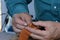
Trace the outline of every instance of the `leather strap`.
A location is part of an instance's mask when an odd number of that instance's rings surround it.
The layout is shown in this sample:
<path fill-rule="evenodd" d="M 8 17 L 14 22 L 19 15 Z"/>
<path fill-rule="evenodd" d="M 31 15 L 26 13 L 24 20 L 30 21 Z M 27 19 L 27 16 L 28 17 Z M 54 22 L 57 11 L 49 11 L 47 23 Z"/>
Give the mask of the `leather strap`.
<path fill-rule="evenodd" d="M 19 35 L 19 39 L 17 40 L 29 40 L 29 35 L 30 37 L 31 32 L 27 31 L 29 30 L 23 29 Z M 36 26 L 31 23 L 28 25 L 28 26 L 32 28 L 38 28 Z"/>

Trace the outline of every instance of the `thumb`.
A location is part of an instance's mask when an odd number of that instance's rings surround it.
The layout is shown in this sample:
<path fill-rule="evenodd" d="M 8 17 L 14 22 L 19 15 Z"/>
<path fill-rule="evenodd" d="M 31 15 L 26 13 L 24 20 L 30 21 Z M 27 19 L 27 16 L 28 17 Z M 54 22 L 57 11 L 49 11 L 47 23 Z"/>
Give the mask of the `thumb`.
<path fill-rule="evenodd" d="M 47 25 L 48 25 L 46 21 L 40 21 L 36 22 L 33 22 L 34 25 L 40 26 L 47 27 Z"/>
<path fill-rule="evenodd" d="M 28 17 L 25 19 L 27 24 L 33 23 L 32 22 L 32 18 L 30 17 Z"/>
<path fill-rule="evenodd" d="M 28 24 L 32 23 L 32 17 L 30 15 L 26 15 L 25 18 L 25 22 Z"/>

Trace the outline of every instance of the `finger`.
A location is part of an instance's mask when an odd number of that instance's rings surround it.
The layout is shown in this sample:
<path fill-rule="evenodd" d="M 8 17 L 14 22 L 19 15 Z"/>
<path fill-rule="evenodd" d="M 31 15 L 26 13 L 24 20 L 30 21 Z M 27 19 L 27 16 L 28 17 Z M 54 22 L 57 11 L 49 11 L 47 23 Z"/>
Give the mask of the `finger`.
<path fill-rule="evenodd" d="M 20 19 L 21 18 L 16 17 L 15 20 L 16 23 L 22 25 L 26 25 L 28 24 Z"/>
<path fill-rule="evenodd" d="M 21 29 L 21 30 L 25 28 L 26 27 L 28 26 L 24 26 L 22 25 L 16 24 L 16 28 Z"/>
<path fill-rule="evenodd" d="M 42 36 L 46 35 L 46 31 L 43 31 L 36 29 L 28 27 L 25 27 L 25 29 L 27 29 L 29 31 L 38 35 L 42 35 Z"/>
<path fill-rule="evenodd" d="M 13 29 L 16 33 L 20 33 L 21 31 L 22 30 L 15 28 L 17 27 L 13 27 Z"/>
<path fill-rule="evenodd" d="M 12 24 L 13 30 L 17 33 L 19 33 L 21 30 L 17 28 L 16 27 L 16 22 L 15 24 L 13 20 L 13 26 Z"/>
<path fill-rule="evenodd" d="M 12 23 L 14 27 L 16 27 L 18 29 L 23 29 L 25 26 L 24 25 L 16 24 L 14 20 Z"/>
<path fill-rule="evenodd" d="M 34 39 L 42 40 L 43 38 L 44 37 L 31 33 L 30 36 Z"/>
<path fill-rule="evenodd" d="M 39 21 L 37 22 L 33 22 L 33 24 L 41 26 L 45 26 L 43 27 L 47 26 L 47 25 L 46 21 Z"/>
<path fill-rule="evenodd" d="M 27 24 L 28 24 L 32 23 L 32 19 L 31 16 L 25 16 L 27 17 L 26 20 Z"/>
<path fill-rule="evenodd" d="M 22 15 L 21 17 L 23 20 L 24 21 L 28 24 L 30 24 L 32 22 L 32 18 L 31 15 L 27 14 L 29 13 L 24 13 L 22 18 Z"/>

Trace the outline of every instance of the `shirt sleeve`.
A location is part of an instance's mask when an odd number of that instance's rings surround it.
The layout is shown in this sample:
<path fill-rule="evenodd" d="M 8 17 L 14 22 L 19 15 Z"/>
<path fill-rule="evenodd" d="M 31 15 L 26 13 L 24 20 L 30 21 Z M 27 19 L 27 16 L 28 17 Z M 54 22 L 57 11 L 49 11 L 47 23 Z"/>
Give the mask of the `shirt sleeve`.
<path fill-rule="evenodd" d="M 10 15 L 11 16 L 13 16 L 15 14 L 25 12 L 29 12 L 28 9 L 28 4 L 33 0 L 5 0 L 7 6 L 8 12 Z"/>

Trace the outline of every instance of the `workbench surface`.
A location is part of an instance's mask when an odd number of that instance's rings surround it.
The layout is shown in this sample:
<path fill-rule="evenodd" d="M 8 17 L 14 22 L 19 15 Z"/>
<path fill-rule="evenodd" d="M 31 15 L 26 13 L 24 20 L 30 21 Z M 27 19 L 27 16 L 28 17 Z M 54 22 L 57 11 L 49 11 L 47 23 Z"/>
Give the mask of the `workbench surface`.
<path fill-rule="evenodd" d="M 10 40 L 12 36 L 16 35 L 14 33 L 10 33 L 0 32 L 0 40 Z"/>

